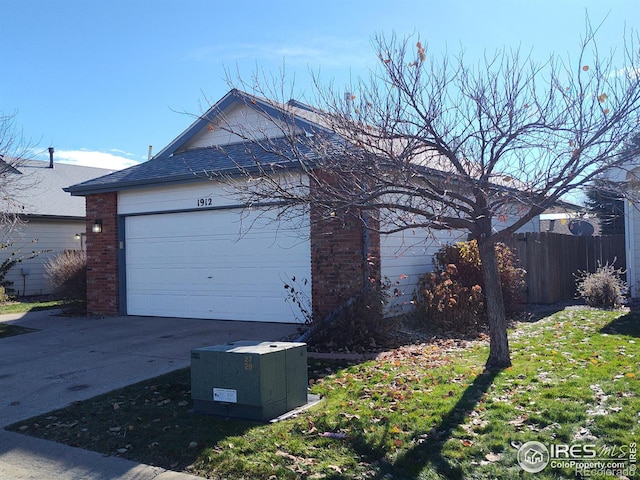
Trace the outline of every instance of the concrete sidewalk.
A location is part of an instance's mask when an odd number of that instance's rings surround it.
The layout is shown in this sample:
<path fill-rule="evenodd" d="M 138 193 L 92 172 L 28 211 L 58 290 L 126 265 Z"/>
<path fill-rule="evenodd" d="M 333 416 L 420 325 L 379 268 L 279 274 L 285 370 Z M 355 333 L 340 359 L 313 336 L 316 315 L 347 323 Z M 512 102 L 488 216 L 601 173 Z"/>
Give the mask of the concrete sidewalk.
<path fill-rule="evenodd" d="M 297 326 L 292 324 L 241 322 L 148 317 L 63 317 L 47 311 L 16 315 L 0 315 L 0 321 L 37 329 L 37 332 L 0 339 L 0 427 L 4 426 L 134 383 L 181 368 L 189 366 L 191 349 L 239 340 L 278 340 L 295 333 Z M 11 480 L 54 478 L 58 480 L 154 479 L 165 480 L 189 479 L 194 477 L 131 462 L 0 430 L 0 479 Z"/>

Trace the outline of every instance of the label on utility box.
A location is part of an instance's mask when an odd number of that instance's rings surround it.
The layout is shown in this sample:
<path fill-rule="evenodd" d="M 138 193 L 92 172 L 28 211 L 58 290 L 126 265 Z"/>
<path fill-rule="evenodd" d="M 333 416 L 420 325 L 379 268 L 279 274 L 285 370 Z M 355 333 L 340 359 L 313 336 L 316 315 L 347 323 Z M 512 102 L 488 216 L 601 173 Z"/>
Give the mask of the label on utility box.
<path fill-rule="evenodd" d="M 213 400 L 215 401 L 229 403 L 237 403 L 237 390 L 232 389 L 218 388 L 213 388 Z"/>

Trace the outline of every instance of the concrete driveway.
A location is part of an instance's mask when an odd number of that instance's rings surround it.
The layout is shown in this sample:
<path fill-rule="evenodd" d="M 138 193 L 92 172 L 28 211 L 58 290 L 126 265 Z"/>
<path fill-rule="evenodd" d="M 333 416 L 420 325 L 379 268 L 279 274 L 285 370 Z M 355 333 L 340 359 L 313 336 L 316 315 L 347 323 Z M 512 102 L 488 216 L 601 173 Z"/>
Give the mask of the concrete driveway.
<path fill-rule="evenodd" d="M 297 326 L 289 324 L 242 322 L 147 317 L 64 317 L 48 311 L 0 316 L 0 321 L 37 329 L 37 332 L 0 339 L 0 427 L 65 406 L 72 402 L 82 400 L 189 365 L 191 349 L 238 340 L 280 340 L 296 332 Z M 0 430 L 0 478 L 15 480 L 51 478 L 70 480 L 99 479 L 174 479 L 191 477 L 85 451 Z"/>

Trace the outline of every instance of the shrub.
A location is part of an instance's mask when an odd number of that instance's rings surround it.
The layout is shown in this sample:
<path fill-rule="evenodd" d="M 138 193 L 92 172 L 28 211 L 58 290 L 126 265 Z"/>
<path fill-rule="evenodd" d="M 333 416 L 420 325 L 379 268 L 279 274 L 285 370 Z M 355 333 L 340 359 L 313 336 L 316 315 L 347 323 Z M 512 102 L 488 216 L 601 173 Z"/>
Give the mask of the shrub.
<path fill-rule="evenodd" d="M 481 285 L 476 284 L 471 287 L 466 286 L 461 280 L 460 273 L 455 264 L 449 264 L 445 270 L 430 272 L 419 279 L 415 301 L 417 315 L 423 323 L 430 323 L 434 326 L 444 330 L 463 331 L 474 328 L 481 324 L 484 309 Z"/>
<path fill-rule="evenodd" d="M 483 287 L 482 269 L 477 241 L 473 240 L 444 246 L 436 254 L 434 258 L 436 269 L 442 271 L 448 265 L 454 264 L 459 272 L 458 277 L 464 286 L 470 288 L 476 285 Z M 518 311 L 521 304 L 521 297 L 525 283 L 524 279 L 525 271 L 517 266 L 517 258 L 511 249 L 503 243 L 497 243 L 495 248 L 506 314 L 510 315 Z"/>
<path fill-rule="evenodd" d="M 392 318 L 385 318 L 383 310 L 387 300 L 386 289 L 367 289 L 363 290 L 335 311 L 325 320 L 317 324 L 309 337 L 308 342 L 311 347 L 328 351 L 337 350 L 355 352 L 365 352 L 383 346 L 388 342 L 390 334 L 396 325 L 396 320 Z"/>
<path fill-rule="evenodd" d="M 45 264 L 46 278 L 53 289 L 55 295 L 62 299 L 84 303 L 86 299 L 86 254 L 84 251 L 72 250 L 67 250 L 48 260 Z"/>
<path fill-rule="evenodd" d="M 603 266 L 599 265 L 595 273 L 583 271 L 578 272 L 576 284 L 579 298 L 584 299 L 589 306 L 595 307 L 614 308 L 621 305 L 627 290 L 627 286 L 622 278 L 625 272 L 621 269 L 616 269 L 608 263 Z"/>
<path fill-rule="evenodd" d="M 309 282 L 305 277 L 301 283 L 297 281 L 295 276 L 292 277 L 290 282 L 285 284 L 284 287 L 287 292 L 286 301 L 292 306 L 292 310 L 297 319 L 300 319 L 300 316 L 296 315 L 296 310 L 301 315 L 302 321 L 306 324 L 310 324 L 312 321 L 311 304 L 311 300 L 309 296 L 306 292 L 306 288 Z"/>
<path fill-rule="evenodd" d="M 486 315 L 483 291 L 484 285 L 482 274 L 480 256 L 476 240 L 443 246 L 434 256 L 434 271 L 424 275 L 419 281 L 414 300 L 419 320 L 445 330 L 464 331 L 475 328 L 486 323 Z M 524 285 L 524 270 L 517 267 L 517 259 L 511 249 L 503 243 L 498 243 L 495 247 L 506 314 L 511 315 L 518 311 L 521 301 L 521 296 Z"/>

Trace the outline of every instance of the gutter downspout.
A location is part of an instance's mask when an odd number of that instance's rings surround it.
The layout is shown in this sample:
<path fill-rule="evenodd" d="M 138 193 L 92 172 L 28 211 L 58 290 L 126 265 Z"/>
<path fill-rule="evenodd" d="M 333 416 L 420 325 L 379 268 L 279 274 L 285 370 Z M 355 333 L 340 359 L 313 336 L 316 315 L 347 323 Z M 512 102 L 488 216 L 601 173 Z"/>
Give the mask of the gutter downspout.
<path fill-rule="evenodd" d="M 363 249 L 362 255 L 363 267 L 363 273 L 362 286 L 363 290 L 367 290 L 371 289 L 370 280 L 369 249 L 370 249 L 370 233 L 369 229 L 370 221 L 370 216 L 367 211 L 363 211 L 362 215 L 363 225 L 362 237 Z"/>

